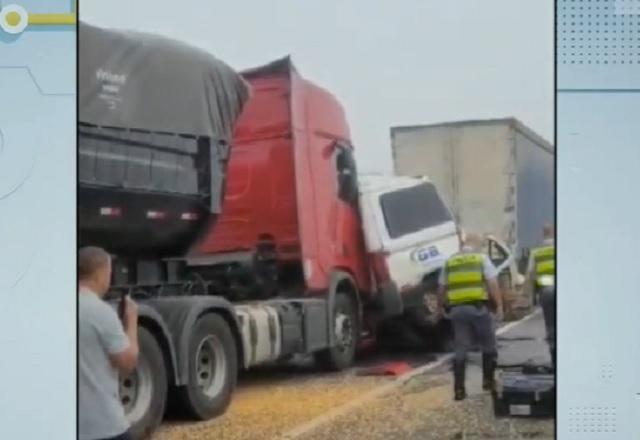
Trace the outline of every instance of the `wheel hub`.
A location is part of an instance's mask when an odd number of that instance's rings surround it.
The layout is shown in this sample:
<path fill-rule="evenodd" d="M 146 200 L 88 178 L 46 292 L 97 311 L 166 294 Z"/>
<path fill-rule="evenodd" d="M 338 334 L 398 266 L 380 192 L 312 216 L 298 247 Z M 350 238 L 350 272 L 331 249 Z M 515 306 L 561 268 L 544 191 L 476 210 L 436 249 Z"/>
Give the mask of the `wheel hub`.
<path fill-rule="evenodd" d="M 219 338 L 214 335 L 208 335 L 200 344 L 196 353 L 195 363 L 196 369 L 196 381 L 199 388 L 207 397 L 212 398 L 219 394 L 224 386 L 227 373 L 227 364 L 223 346 Z"/>
<path fill-rule="evenodd" d="M 151 375 L 151 370 L 147 360 L 141 357 L 135 370 L 129 376 L 120 377 L 119 386 L 119 396 L 127 418 L 132 425 L 142 418 L 147 411 L 151 403 L 153 388 L 153 381 Z"/>
<path fill-rule="evenodd" d="M 341 312 L 337 312 L 335 320 L 335 329 L 336 345 L 338 349 L 342 352 L 346 351 L 353 343 L 353 337 L 352 335 L 353 325 L 349 316 Z"/>
<path fill-rule="evenodd" d="M 427 311 L 430 315 L 432 315 L 436 314 L 438 306 L 437 296 L 429 293 L 424 295 L 424 304 Z"/>

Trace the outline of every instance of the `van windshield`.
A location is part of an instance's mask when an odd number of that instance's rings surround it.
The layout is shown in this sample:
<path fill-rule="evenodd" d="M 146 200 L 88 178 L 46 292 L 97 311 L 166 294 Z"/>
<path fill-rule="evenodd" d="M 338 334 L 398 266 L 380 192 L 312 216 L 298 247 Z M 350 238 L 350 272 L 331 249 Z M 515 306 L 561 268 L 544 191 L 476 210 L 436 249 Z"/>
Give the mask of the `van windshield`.
<path fill-rule="evenodd" d="M 380 202 L 389 236 L 393 239 L 452 221 L 452 216 L 439 196 L 434 185 L 430 183 L 424 183 L 415 186 L 387 193 L 380 196 Z"/>

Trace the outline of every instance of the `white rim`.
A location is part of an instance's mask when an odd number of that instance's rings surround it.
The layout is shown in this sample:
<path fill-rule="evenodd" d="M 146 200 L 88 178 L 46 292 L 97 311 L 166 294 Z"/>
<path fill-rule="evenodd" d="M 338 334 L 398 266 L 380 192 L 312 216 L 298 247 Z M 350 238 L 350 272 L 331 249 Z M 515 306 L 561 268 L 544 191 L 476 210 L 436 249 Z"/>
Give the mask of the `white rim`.
<path fill-rule="evenodd" d="M 151 369 L 149 363 L 146 358 L 141 357 L 137 366 L 133 373 L 128 376 L 120 378 L 120 385 L 119 389 L 120 399 L 124 409 L 126 417 L 131 424 L 135 424 L 138 421 L 143 418 L 151 404 L 153 389 L 153 383 Z"/>
<path fill-rule="evenodd" d="M 196 383 L 203 394 L 210 398 L 215 398 L 224 388 L 227 376 L 227 362 L 223 345 L 220 339 L 215 335 L 208 335 L 199 345 L 195 355 L 196 375 Z"/>
<path fill-rule="evenodd" d="M 351 318 L 346 314 L 341 312 L 337 312 L 335 320 L 335 325 L 334 329 L 336 340 L 336 345 L 339 351 L 343 352 L 347 351 L 353 342 L 352 329 L 352 325 Z"/>

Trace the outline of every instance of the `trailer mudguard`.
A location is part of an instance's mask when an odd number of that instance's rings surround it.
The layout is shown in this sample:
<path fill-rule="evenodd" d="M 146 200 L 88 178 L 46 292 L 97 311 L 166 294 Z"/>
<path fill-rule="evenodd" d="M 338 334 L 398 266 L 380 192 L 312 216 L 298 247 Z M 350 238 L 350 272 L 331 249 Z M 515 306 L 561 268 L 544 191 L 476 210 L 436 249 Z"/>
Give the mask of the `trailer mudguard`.
<path fill-rule="evenodd" d="M 200 297 L 171 297 L 150 299 L 146 302 L 157 311 L 165 321 L 175 348 L 176 358 L 176 386 L 188 384 L 188 341 L 193 327 L 199 317 L 208 312 L 218 313 L 226 319 L 235 338 L 240 361 L 244 359 L 244 354 L 239 333 L 239 322 L 231 303 L 222 297 L 212 296 L 204 296 Z"/>
<path fill-rule="evenodd" d="M 141 301 L 138 303 L 139 325 L 149 330 L 156 338 L 162 350 L 167 362 L 167 374 L 171 384 L 178 383 L 175 343 L 171 336 L 172 334 L 167 324 L 163 318 L 154 307 L 147 301 Z"/>
<path fill-rule="evenodd" d="M 160 346 L 167 361 L 167 372 L 170 382 L 173 383 L 177 381 L 177 361 L 174 339 L 171 331 L 165 320 L 157 310 L 152 300 L 141 300 L 137 301 L 138 309 L 138 324 L 151 332 L 155 337 Z M 119 302 L 111 299 L 106 302 L 118 312 Z"/>

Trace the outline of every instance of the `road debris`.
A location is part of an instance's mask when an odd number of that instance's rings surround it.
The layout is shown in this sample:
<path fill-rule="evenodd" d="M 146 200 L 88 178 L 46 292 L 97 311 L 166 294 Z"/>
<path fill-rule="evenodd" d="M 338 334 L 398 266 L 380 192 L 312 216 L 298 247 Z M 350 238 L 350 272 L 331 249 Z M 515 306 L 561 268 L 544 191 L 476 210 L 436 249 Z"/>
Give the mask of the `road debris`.
<path fill-rule="evenodd" d="M 285 380 L 262 384 L 250 383 L 238 390 L 228 411 L 224 416 L 209 422 L 191 423 L 168 422 L 157 435 L 157 440 L 195 440 L 199 439 L 226 440 L 271 440 L 296 426 L 321 415 L 337 406 L 341 406 L 367 392 L 372 388 L 389 381 L 389 378 L 371 377 L 361 377 L 350 375 L 331 375 L 312 378 L 296 378 L 289 377 Z"/>
<path fill-rule="evenodd" d="M 382 440 L 520 439 L 552 440 L 554 430 L 553 420 L 506 419 L 498 420 L 494 417 L 490 394 L 481 392 L 481 371 L 479 354 L 470 356 L 467 387 L 470 398 L 461 403 L 453 402 L 449 355 L 443 355 L 420 364 L 407 353 L 408 364 L 421 367 L 397 379 L 392 376 L 359 376 L 357 369 L 348 373 L 332 374 L 318 373 L 313 367 L 288 369 L 280 367 L 257 375 L 254 371 L 241 380 L 241 385 L 227 414 L 211 422 L 191 423 L 168 422 L 161 430 L 156 439 L 163 440 L 211 439 L 217 440 L 323 440 L 328 438 Z M 537 312 L 521 322 L 506 324 L 502 332 L 507 338 L 500 356 L 502 363 L 516 362 L 531 358 L 537 360 L 548 355 L 542 340 L 542 316 Z M 376 358 L 359 367 L 378 367 L 386 365 L 400 365 L 403 361 L 396 352 L 393 359 Z M 526 341 L 520 340 L 530 335 L 535 337 Z M 351 405 L 360 399 L 361 404 Z"/>
<path fill-rule="evenodd" d="M 398 388 L 361 406 L 352 412 L 342 415 L 299 438 L 303 440 L 322 440 L 328 438 L 382 440 L 427 440 L 526 439 L 549 440 L 554 439 L 554 421 L 550 419 L 541 420 L 531 419 L 495 419 L 490 394 L 481 392 L 481 370 L 479 356 L 475 355 L 470 358 L 468 377 L 468 399 L 462 402 L 453 402 L 450 366 L 446 364 L 430 372 L 416 376 Z M 525 347 L 525 352 L 518 352 L 522 344 L 515 341 L 503 357 L 504 362 L 516 361 L 523 356 L 545 357 L 546 351 L 542 343 L 532 351 L 530 346 Z M 537 314 L 534 318 L 508 332 L 515 336 L 525 334 L 536 334 L 542 331 L 542 318 Z"/>
<path fill-rule="evenodd" d="M 400 376 L 410 371 L 412 368 L 410 364 L 406 362 L 387 362 L 382 364 L 366 368 L 359 369 L 356 374 L 360 376 Z"/>

